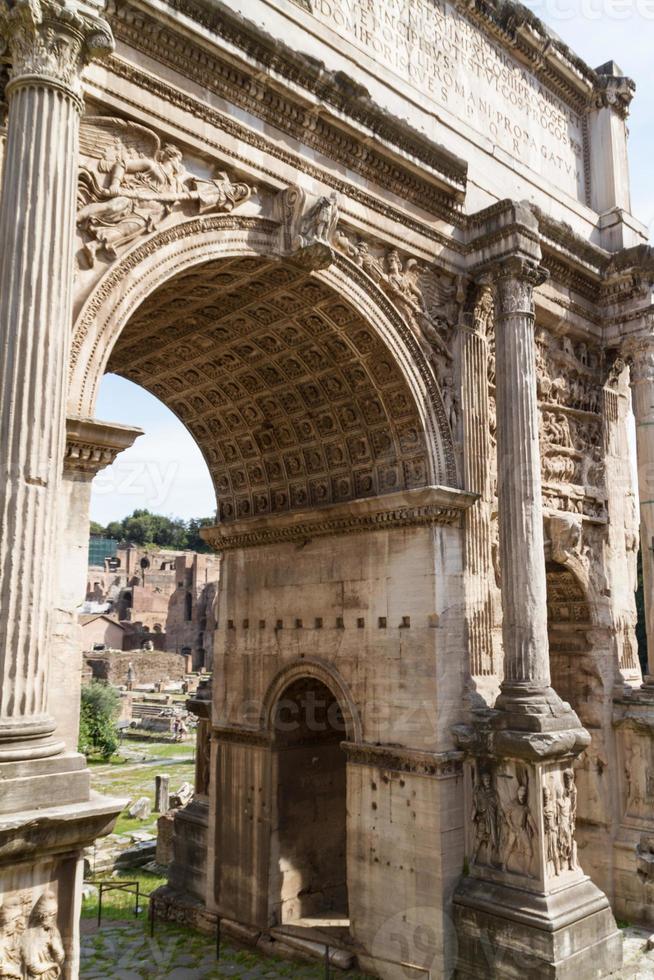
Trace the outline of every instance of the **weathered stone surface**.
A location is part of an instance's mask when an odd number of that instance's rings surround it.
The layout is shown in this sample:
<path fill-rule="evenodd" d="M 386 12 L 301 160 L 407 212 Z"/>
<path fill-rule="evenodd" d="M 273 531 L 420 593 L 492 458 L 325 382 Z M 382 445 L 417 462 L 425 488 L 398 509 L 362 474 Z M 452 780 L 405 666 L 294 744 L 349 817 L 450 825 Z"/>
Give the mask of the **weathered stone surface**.
<path fill-rule="evenodd" d="M 152 810 L 152 801 L 147 797 L 141 797 L 130 805 L 127 812 L 130 817 L 136 818 L 144 821 L 150 817 Z"/>
<path fill-rule="evenodd" d="M 182 420 L 203 452 L 217 493 L 217 524 L 204 533 L 221 557 L 144 566 L 102 570 L 90 593 L 119 599 L 148 628 L 144 658 L 171 637 L 185 666 L 213 667 L 213 682 L 188 703 L 199 719 L 195 780 L 176 799 L 167 915 L 188 906 L 263 938 L 301 916 L 325 918 L 372 972 L 392 980 L 403 962 L 442 977 L 488 957 L 489 976 L 514 976 L 514 951 L 528 947 L 544 977 L 617 970 L 620 942 L 611 913 L 650 922 L 654 697 L 637 661 L 634 600 L 639 506 L 645 545 L 650 534 L 653 255 L 629 207 L 625 120 L 634 88 L 613 62 L 591 71 L 531 14 L 508 4 L 450 5 L 233 0 L 229 5 L 182 0 L 110 6 L 108 27 L 95 9 L 43 2 L 13 5 L 0 19 L 9 70 L 7 132 L 0 218 L 0 402 L 6 474 L 0 489 L 0 894 L 37 908 L 29 949 L 37 950 L 57 900 L 66 974 L 75 979 L 79 852 L 121 806 L 94 802 L 75 746 L 81 638 L 74 614 L 83 565 L 91 478 L 139 433 L 93 420 L 99 383 L 109 369 L 150 390 Z M 639 503 L 631 486 L 627 418 L 632 397 L 638 429 Z M 109 26 L 120 41 L 120 55 L 99 68 L 89 63 L 110 47 Z M 9 962 L 16 959 L 11 901 L 4 908 Z M 644 546 L 646 589 L 654 574 Z"/>

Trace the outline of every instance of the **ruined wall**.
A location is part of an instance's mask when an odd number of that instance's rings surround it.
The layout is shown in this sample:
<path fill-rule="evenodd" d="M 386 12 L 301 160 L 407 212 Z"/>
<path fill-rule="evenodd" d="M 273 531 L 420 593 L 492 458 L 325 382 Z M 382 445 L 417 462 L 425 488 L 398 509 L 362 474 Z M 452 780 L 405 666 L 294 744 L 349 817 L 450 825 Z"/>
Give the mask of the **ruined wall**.
<path fill-rule="evenodd" d="M 135 675 L 135 684 L 152 684 L 162 681 L 183 681 L 186 670 L 186 662 L 183 656 L 173 653 L 161 651 L 148 651 L 132 650 L 123 652 L 111 651 L 110 652 L 85 654 L 85 662 L 92 668 L 94 679 L 105 680 L 117 686 L 126 685 L 128 668 L 131 662 Z"/>

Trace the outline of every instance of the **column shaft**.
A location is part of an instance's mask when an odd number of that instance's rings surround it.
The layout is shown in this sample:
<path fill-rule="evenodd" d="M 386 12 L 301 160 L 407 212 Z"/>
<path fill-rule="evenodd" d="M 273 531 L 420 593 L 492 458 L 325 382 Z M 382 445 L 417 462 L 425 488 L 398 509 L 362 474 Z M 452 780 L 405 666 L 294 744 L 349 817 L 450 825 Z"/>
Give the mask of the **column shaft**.
<path fill-rule="evenodd" d="M 478 676 L 494 673 L 492 638 L 492 603 L 490 583 L 492 573 L 492 560 L 490 526 L 491 464 L 489 394 L 488 396 L 486 327 L 490 322 L 491 298 L 488 289 L 482 296 L 473 315 L 474 329 L 466 329 L 462 336 L 462 413 L 464 432 L 464 477 L 466 489 L 479 494 L 479 500 L 465 512 L 465 582 L 469 657 L 471 675 Z"/>
<path fill-rule="evenodd" d="M 533 287 L 538 281 L 534 267 L 503 267 L 496 281 L 496 303 L 495 307 L 498 486 L 498 502 L 502 580 L 503 635 L 505 667 L 503 690 L 525 688 L 528 692 L 549 689 L 550 680 L 547 626 L 547 599 L 545 570 L 534 333 Z"/>
<path fill-rule="evenodd" d="M 0 762 L 58 754 L 63 744 L 50 738 L 55 724 L 47 715 L 47 669 L 56 556 L 55 525 L 65 443 L 65 404 L 72 307 L 73 264 L 81 70 L 92 54 L 110 51 L 111 36 L 104 22 L 49 0 L 16 1 L 3 25 L 12 65 L 6 91 L 8 103 L 7 144 L 0 203 L 0 438 L 6 470 L 0 485 Z"/>
<path fill-rule="evenodd" d="M 0 380 L 0 438 L 8 471 L 0 489 L 0 747 L 16 724 L 53 730 L 46 717 L 46 656 L 54 562 L 53 537 L 57 495 L 63 459 L 65 432 L 65 382 L 71 312 L 72 254 L 78 109 L 71 98 L 59 90 L 23 85 L 11 97 L 7 153 L 0 209 L 0 335 L 3 353 Z"/>

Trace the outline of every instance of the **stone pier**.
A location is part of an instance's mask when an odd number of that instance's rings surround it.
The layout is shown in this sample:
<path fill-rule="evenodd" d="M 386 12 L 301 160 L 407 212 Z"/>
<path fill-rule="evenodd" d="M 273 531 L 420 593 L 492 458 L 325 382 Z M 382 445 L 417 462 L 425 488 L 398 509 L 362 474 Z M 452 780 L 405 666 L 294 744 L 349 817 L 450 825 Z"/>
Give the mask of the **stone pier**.
<path fill-rule="evenodd" d="M 504 678 L 493 711 L 480 712 L 472 725 L 457 728 L 458 742 L 468 757 L 465 768 L 466 854 L 469 871 L 456 889 L 454 905 L 459 947 L 456 976 L 476 978 L 484 962 L 492 977 L 517 978 L 529 973 L 541 977 L 605 977 L 618 969 L 622 961 L 621 939 L 606 897 L 581 870 L 575 837 L 578 799 L 573 762 L 591 741 L 571 707 L 552 689 L 549 659 L 546 579 L 534 333 L 534 290 L 545 281 L 537 252 L 528 239 L 534 218 L 519 206 L 509 216 L 513 251 L 488 268 L 494 294 L 495 382 L 497 413 L 497 487 L 502 591 Z M 492 216 L 484 230 L 489 239 L 498 237 Z"/>
<path fill-rule="evenodd" d="M 24 975 L 31 952 L 10 939 L 29 926 L 35 943 L 39 928 L 52 939 L 40 967 L 69 980 L 78 976 L 78 933 L 83 847 L 110 829 L 121 803 L 92 796 L 85 761 L 76 751 L 75 738 L 57 730 L 50 694 L 59 541 L 57 519 L 66 444 L 66 395 L 72 306 L 74 223 L 82 69 L 93 59 L 112 51 L 111 31 L 93 8 L 39 1 L 13 4 L 4 17 L 3 32 L 11 64 L 7 86 L 7 139 L 0 204 L 0 430 L 5 468 L 0 487 L 0 778 L 0 890 L 5 927 L 2 969 L 6 975 Z"/>

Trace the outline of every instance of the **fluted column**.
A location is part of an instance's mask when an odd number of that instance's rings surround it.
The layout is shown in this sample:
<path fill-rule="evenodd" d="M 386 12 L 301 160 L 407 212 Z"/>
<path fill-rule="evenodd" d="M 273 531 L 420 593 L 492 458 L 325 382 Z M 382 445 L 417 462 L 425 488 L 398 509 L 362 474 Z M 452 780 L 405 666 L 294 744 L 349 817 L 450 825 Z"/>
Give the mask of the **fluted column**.
<path fill-rule="evenodd" d="M 512 257 L 499 264 L 494 275 L 496 362 L 498 504 L 502 582 L 504 677 L 496 706 L 510 715 L 509 727 L 535 729 L 556 725 L 556 719 L 575 725 L 579 724 L 568 705 L 564 705 L 551 689 L 547 624 L 547 595 L 544 545 L 534 332 L 534 288 L 545 280 L 545 274 L 534 261 Z"/>
<path fill-rule="evenodd" d="M 464 565 L 468 646 L 471 674 L 475 677 L 494 673 L 492 641 L 492 603 L 490 583 L 493 574 L 490 525 L 491 473 L 490 414 L 489 410 L 487 333 L 492 326 L 492 297 L 490 287 L 484 284 L 479 290 L 470 323 L 462 329 L 462 413 L 464 436 L 464 474 L 465 488 L 479 495 L 479 499 L 465 513 L 465 560 Z"/>
<path fill-rule="evenodd" d="M 635 416 L 638 484 L 640 512 L 640 534 L 643 576 L 643 585 L 648 657 L 647 674 L 644 679 L 646 688 L 654 688 L 654 336 L 649 335 L 630 342 L 625 351 L 629 361 L 633 411 Z"/>
<path fill-rule="evenodd" d="M 54 574 L 56 506 L 65 444 L 65 398 L 72 306 L 73 254 L 79 123 L 81 111 L 81 71 L 87 62 L 112 50 L 110 28 L 87 8 L 45 0 L 21 0 L 12 6 L 1 27 L 11 68 L 6 94 L 8 104 L 7 141 L 0 208 L 0 437 L 6 473 L 0 484 L 0 761 L 45 757 L 60 752 L 62 744 L 51 738 L 55 724 L 47 713 L 48 648 Z"/>

